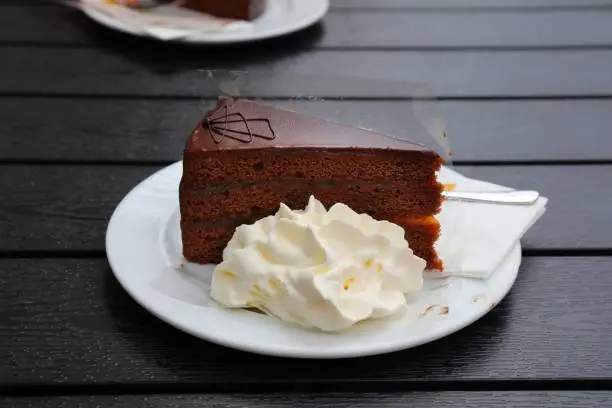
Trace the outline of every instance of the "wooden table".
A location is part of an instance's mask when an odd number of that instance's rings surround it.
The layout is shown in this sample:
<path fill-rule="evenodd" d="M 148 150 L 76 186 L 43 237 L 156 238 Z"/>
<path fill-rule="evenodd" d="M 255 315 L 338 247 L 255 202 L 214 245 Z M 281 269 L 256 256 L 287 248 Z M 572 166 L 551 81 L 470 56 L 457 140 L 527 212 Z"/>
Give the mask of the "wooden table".
<path fill-rule="evenodd" d="M 323 406 L 388 407 L 598 407 L 612 406 L 612 212 L 612 0 L 332 0 L 332 8 L 322 24 L 283 39 L 241 47 L 204 49 L 166 46 L 123 36 L 94 25 L 76 12 L 54 4 L 2 0 L 0 14 L 0 407 L 314 407 Z M 458 169 L 467 175 L 520 188 L 538 189 L 551 199 L 548 212 L 524 239 L 524 257 L 518 281 L 508 297 L 483 319 L 454 335 L 418 349 L 376 357 L 337 361 L 304 361 L 256 356 L 210 344 L 169 327 L 142 309 L 122 290 L 110 271 L 104 252 L 105 227 L 116 204 L 134 185 L 154 171 L 178 159 L 189 130 L 202 114 L 199 68 L 246 68 L 258 72 L 306 71 L 380 76 L 429 82 L 434 86 L 452 137 Z M 398 95 L 362 95 L 333 103 L 379 112 L 399 109 Z M 337 97 L 351 91 L 337 89 Z"/>

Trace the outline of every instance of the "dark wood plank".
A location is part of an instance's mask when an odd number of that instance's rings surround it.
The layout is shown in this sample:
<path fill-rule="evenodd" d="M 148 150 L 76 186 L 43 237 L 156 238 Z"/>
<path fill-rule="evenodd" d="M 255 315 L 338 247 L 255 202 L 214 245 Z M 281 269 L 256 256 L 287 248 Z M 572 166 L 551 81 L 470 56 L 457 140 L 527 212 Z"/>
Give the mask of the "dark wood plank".
<path fill-rule="evenodd" d="M 39 6 L 60 5 L 61 0 L 27 0 L 27 6 Z M 6 6 L 8 7 L 17 5 L 22 6 L 26 2 L 22 0 L 0 0 L 0 6 Z"/>
<path fill-rule="evenodd" d="M 0 160 L 94 160 L 116 162 L 135 160 L 143 162 L 164 160 L 171 161 L 180 157 L 188 133 L 195 125 L 212 102 L 189 100 L 116 100 L 84 99 L 76 102 L 70 98 L 0 98 Z M 612 160 L 612 145 L 609 141 L 612 133 L 612 100 L 544 100 L 540 101 L 480 101 L 440 102 L 439 106 L 448 126 L 455 159 L 461 161 Z M 403 130 L 402 121 L 410 107 L 406 101 L 268 101 L 272 103 L 351 124 L 361 124 L 393 135 Z"/>
<path fill-rule="evenodd" d="M 116 48 L 94 49 L 56 49 L 21 47 L 3 47 L 3 62 L 0 66 L 0 94 L 30 93 L 35 94 L 116 95 L 180 96 L 199 97 L 219 94 L 217 83 L 206 81 L 207 73 L 203 68 L 249 70 L 253 75 L 265 78 L 251 87 L 247 95 L 278 96 L 293 96 L 300 93 L 321 96 L 352 96 L 381 97 L 415 95 L 403 86 L 393 83 L 373 85 L 358 78 L 365 77 L 426 82 L 432 85 L 435 93 L 440 96 L 453 97 L 596 95 L 612 95 L 612 50 L 570 51 L 519 51 L 497 52 L 492 51 L 450 52 L 307 51 L 253 48 L 242 53 L 230 53 L 221 48 L 205 53 L 193 52 L 194 49 L 154 47 L 142 49 L 116 44 Z M 355 79 L 350 83 L 327 77 L 307 81 L 295 77 L 296 72 L 325 75 L 348 73 Z"/>
<path fill-rule="evenodd" d="M 543 13 L 503 12 L 481 13 L 400 13 L 391 11 L 374 13 L 366 12 L 331 12 L 324 18 L 325 34 L 316 48 L 339 47 L 347 48 L 362 47 L 410 47 L 414 48 L 455 47 L 465 48 L 472 47 L 559 47 L 612 45 L 612 10 L 602 10 Z M 114 41 L 124 41 L 122 36 L 109 36 L 109 31 L 91 22 L 77 10 L 57 7 L 23 7 L 13 6 L 3 8 L 0 14 L 0 43 L 39 44 L 54 44 L 103 46 Z"/>
<path fill-rule="evenodd" d="M 108 220 L 118 202 L 134 186 L 154 171 L 156 167 L 146 166 L 43 166 L 1 165 L 0 170 L 0 191 L 4 192 L 0 205 L 0 250 L 21 253 L 32 251 L 95 251 L 100 254 L 104 249 L 104 236 Z M 459 170 L 468 176 L 487 180 L 523 189 L 536 189 L 551 199 L 548 211 L 527 234 L 523 241 L 525 248 L 532 251 L 569 250 L 606 250 L 612 248 L 609 236 L 609 210 L 612 206 L 612 196 L 604 194 L 612 183 L 612 165 L 579 166 L 458 166 Z"/>
<path fill-rule="evenodd" d="M 445 388 L 474 387 L 489 390 L 499 386 L 487 381 L 502 380 L 533 381 L 532 386 L 537 386 L 537 381 L 575 379 L 603 380 L 612 378 L 612 354 L 608 353 L 612 338 L 612 302 L 608 301 L 612 286 L 612 258 L 527 258 L 523 262 L 518 280 L 508 297 L 486 316 L 471 326 L 447 338 L 419 348 L 382 356 L 334 361 L 308 361 L 257 356 L 217 346 L 178 331 L 155 318 L 138 305 L 123 291 L 103 259 L 0 259 L 0 384 L 5 387 L 12 385 L 97 385 L 122 384 L 125 393 L 129 384 L 142 385 L 140 392 L 175 391 L 170 382 L 195 392 L 257 391 L 262 392 L 306 389 L 312 391 L 333 385 L 335 391 L 355 390 L 357 381 L 361 392 L 416 389 L 429 386 L 438 391 L 442 380 Z M 475 380 L 486 381 L 478 385 L 469 386 Z"/>
<path fill-rule="evenodd" d="M 557 47 L 599 45 L 610 45 L 612 35 L 611 12 L 598 10 L 549 13 L 516 13 L 509 12 L 481 13 L 333 13 L 328 15 L 325 20 L 325 36 L 321 43 L 322 47 L 329 46 L 412 47 L 416 48 L 453 47 L 463 48 L 478 47 L 502 48 L 509 47 Z"/>
<path fill-rule="evenodd" d="M 383 7 L 402 8 L 414 8 L 418 9 L 423 8 L 429 9 L 430 8 L 443 9 L 464 8 L 468 9 L 473 8 L 516 8 L 539 9 L 543 8 L 550 9 L 554 9 L 570 7 L 608 6 L 612 5 L 612 1 L 608 0 L 493 0 L 429 0 L 425 2 L 421 0 L 381 0 L 374 2 L 370 0 L 330 0 L 331 8 L 354 8 L 375 9 Z"/>
<path fill-rule="evenodd" d="M 406 407 L 417 408 L 448 408 L 466 406 L 477 408 L 489 408 L 493 406 L 512 408 L 538 407 L 545 408 L 574 408 L 591 407 L 604 408 L 612 406 L 612 393 L 608 391 L 536 391 L 514 392 L 496 391 L 476 392 L 446 392 L 378 393 L 304 393 L 286 394 L 282 393 L 264 394 L 209 394 L 203 395 L 191 394 L 152 396 L 96 396 L 5 398 L 0 399 L 0 407 L 21 408 L 39 407 L 44 408 L 60 407 L 83 408 L 105 407 L 110 408 L 190 408 L 194 407 L 243 408 L 258 407 L 262 408 L 299 407 L 348 406 L 358 408 L 377 408 L 382 406 L 392 408 Z"/>

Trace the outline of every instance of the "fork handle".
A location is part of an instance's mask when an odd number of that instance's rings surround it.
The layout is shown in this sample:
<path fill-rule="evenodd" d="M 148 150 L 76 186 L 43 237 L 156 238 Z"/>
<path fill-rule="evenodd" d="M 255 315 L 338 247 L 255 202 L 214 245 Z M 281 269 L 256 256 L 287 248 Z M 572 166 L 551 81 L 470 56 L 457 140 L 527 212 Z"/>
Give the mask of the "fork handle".
<path fill-rule="evenodd" d="M 442 193 L 444 198 L 448 200 L 460 201 L 479 202 L 502 204 L 529 205 L 535 203 L 539 197 L 539 193 L 537 191 L 525 190 L 522 191 L 519 190 L 515 191 L 493 192 L 477 192 L 455 191 L 446 191 Z"/>

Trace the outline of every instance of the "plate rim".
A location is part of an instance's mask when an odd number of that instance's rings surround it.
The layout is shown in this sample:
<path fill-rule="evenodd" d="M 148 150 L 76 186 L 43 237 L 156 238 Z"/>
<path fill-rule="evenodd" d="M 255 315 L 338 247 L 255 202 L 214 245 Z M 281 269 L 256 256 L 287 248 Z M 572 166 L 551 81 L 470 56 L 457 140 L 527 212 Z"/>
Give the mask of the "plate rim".
<path fill-rule="evenodd" d="M 207 37 L 195 37 L 188 35 L 174 39 L 163 41 L 169 43 L 198 44 L 202 45 L 211 44 L 228 44 L 245 43 L 275 38 L 290 34 L 304 29 L 318 22 L 326 15 L 329 10 L 330 4 L 329 0 L 321 0 L 295 1 L 291 0 L 296 7 L 301 7 L 310 13 L 297 21 L 289 25 L 280 25 L 276 27 L 267 29 L 260 32 L 256 31 L 243 34 L 234 33 L 230 36 L 219 35 Z M 133 27 L 111 17 L 95 9 L 82 7 L 81 10 L 87 17 L 99 24 L 113 30 L 127 34 L 159 41 L 156 37 L 146 34 Z"/>
<path fill-rule="evenodd" d="M 440 339 L 457 332 L 472 324 L 487 314 L 502 300 L 506 297 L 516 282 L 522 261 L 522 248 L 519 240 L 506 256 L 516 263 L 513 274 L 495 298 L 489 300 L 495 303 L 494 307 L 475 308 L 473 313 L 456 324 L 444 329 L 434 329 L 426 336 L 421 336 L 417 339 L 407 342 L 396 342 L 377 347 L 361 348 L 357 351 L 350 349 L 346 351 L 333 350 L 329 352 L 320 349 L 315 352 L 311 349 L 284 347 L 263 348 L 256 343 L 244 342 L 214 335 L 215 331 L 201 332 L 174 320 L 163 311 L 164 308 L 151 303 L 142 297 L 140 291 L 134 289 L 119 271 L 112 247 L 112 239 L 123 208 L 146 183 L 163 172 L 171 172 L 174 167 L 182 166 L 182 161 L 178 161 L 157 170 L 135 185 L 121 200 L 111 215 L 106 231 L 105 242 L 105 248 L 108 261 L 114 276 L 125 291 L 143 308 L 161 320 L 173 327 L 198 338 L 227 347 L 256 354 L 280 357 L 306 359 L 336 359 L 353 358 L 385 354 L 417 347 Z M 453 173 L 461 174 L 450 168 Z M 461 277 L 460 279 L 472 279 Z"/>

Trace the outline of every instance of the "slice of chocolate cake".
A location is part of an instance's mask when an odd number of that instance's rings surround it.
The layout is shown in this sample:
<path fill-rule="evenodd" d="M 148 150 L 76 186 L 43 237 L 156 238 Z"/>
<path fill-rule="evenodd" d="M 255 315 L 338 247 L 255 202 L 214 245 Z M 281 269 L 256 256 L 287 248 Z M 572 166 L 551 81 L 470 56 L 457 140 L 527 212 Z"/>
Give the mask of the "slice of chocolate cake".
<path fill-rule="evenodd" d="M 209 14 L 218 17 L 239 20 L 243 20 L 250 21 L 260 16 L 264 12 L 266 0 L 186 0 L 182 5 L 182 7 Z"/>
<path fill-rule="evenodd" d="M 440 225 L 434 216 L 441 208 L 443 186 L 437 181 L 436 174 L 444 160 L 429 149 L 366 130 L 346 126 L 247 100 L 222 99 L 195 128 L 184 151 L 182 179 L 180 185 L 181 226 L 184 258 L 194 263 L 216 263 L 220 261 L 222 252 L 237 226 L 250 223 L 276 212 L 281 201 L 291 208 L 304 208 L 311 194 L 328 207 L 337 202 L 343 203 L 360 213 L 366 213 L 377 219 L 390 221 L 404 227 L 408 241 L 415 254 L 427 261 L 427 268 L 441 270 L 442 266 L 434 247 L 440 232 Z"/>

